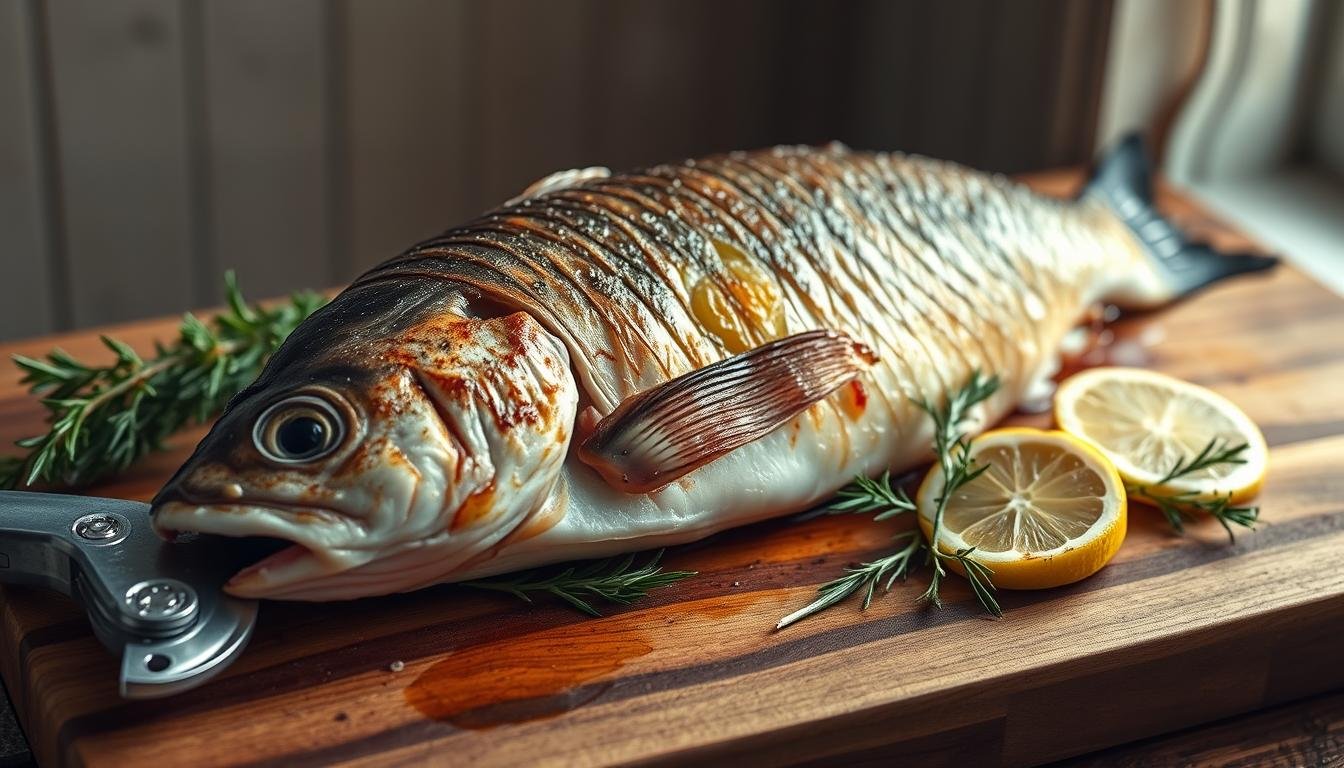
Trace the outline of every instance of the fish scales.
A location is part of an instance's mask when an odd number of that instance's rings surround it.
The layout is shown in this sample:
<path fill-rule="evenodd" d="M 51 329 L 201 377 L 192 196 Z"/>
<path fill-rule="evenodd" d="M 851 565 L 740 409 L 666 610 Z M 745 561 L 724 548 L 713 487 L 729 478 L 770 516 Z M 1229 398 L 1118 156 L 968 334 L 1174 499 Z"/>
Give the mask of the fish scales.
<path fill-rule="evenodd" d="M 796 285 L 789 298 L 789 332 L 815 327 L 839 327 L 854 331 L 859 338 L 869 336 L 854 317 L 841 317 L 833 308 L 842 300 L 827 272 L 846 263 L 861 263 L 864 274 L 856 275 L 854 289 L 862 290 L 863 279 L 886 274 L 883 284 L 895 294 L 883 311 L 889 314 L 908 292 L 955 286 L 954 270 L 959 271 L 964 284 L 942 296 L 926 294 L 928 302 L 949 312 L 947 322 L 930 322 L 931 331 L 946 328 L 957 335 L 944 337 L 950 346 L 944 354 L 980 345 L 980 339 L 1003 326 L 977 313 L 990 304 L 983 285 L 972 284 L 974 270 L 958 247 L 959 242 L 944 226 L 940 232 L 936 205 L 929 205 L 930 193 L 915 201 L 920 213 L 910 212 L 903 218 L 910 237 L 920 238 L 926 258 L 920 262 L 927 270 L 930 280 L 919 280 L 909 272 L 894 272 L 889 265 L 907 253 L 919 258 L 920 251 L 901 247 L 888 217 L 878 217 L 874 209 L 851 197 L 841 177 L 845 164 L 832 158 L 807 181 L 814 190 L 824 190 L 847 203 L 841 221 L 828 224 L 830 241 L 842 244 L 840 263 L 820 256 L 823 244 L 799 231 L 807 219 L 782 207 L 760 187 L 769 177 L 762 170 L 729 162 L 721 169 L 711 161 L 701 161 L 693 169 L 718 174 L 725 184 L 719 188 L 736 201 L 748 196 L 758 217 L 753 222 L 727 211 L 736 225 L 733 236 L 745 253 L 759 259 L 766 270 L 789 269 L 784 275 L 791 276 L 806 262 L 812 274 L 811 291 Z M 670 378 L 728 355 L 724 342 L 699 325 L 690 306 L 685 283 L 713 269 L 705 254 L 712 252 L 703 233 L 695 232 L 697 248 L 678 247 L 673 240 L 660 237 L 650 229 L 659 225 L 681 226 L 681 217 L 669 220 L 667 214 L 676 198 L 687 196 L 689 174 L 677 176 L 684 184 L 655 191 L 636 180 L 630 184 L 622 207 L 605 207 L 590 201 L 589 212 L 615 218 L 623 225 L 640 229 L 647 240 L 641 243 L 645 264 L 659 256 L 680 261 L 656 273 L 661 283 L 644 279 L 624 292 L 590 282 L 587 295 L 582 286 L 572 299 L 549 308 L 551 326 L 572 328 L 596 324 L 601 328 L 625 329 L 634 321 L 647 330 L 650 319 L 629 317 L 622 308 L 639 305 L 679 308 L 678 315 L 663 314 L 659 320 L 666 338 L 685 340 L 687 323 L 703 343 L 670 357 L 678 367 L 657 374 Z M 654 383 L 632 368 L 640 363 L 627 357 L 626 369 L 609 373 L 607 383 L 622 396 L 628 396 Z M 1019 253 L 1042 253 L 1051 248 L 1080 248 L 1065 237 L 1052 244 L 1033 234 L 1017 249 Z M 878 163 L 903 164 L 908 168 L 907 177 L 916 177 L 921 160 L 888 156 L 874 159 Z M 1020 295 L 1021 275 L 1003 281 L 1001 272 L 997 284 L 1007 286 L 1000 294 Z M 1002 360 L 981 348 L 977 359 L 963 362 L 990 363 L 996 370 Z M 796 182 L 787 165 L 765 163 L 764 167 Z M 531 217 L 527 207 L 544 208 L 545 199 L 529 201 L 516 215 Z M 1021 325 L 1034 324 L 1038 319 L 1022 311 L 1014 319 Z M 594 241 L 584 250 L 589 254 L 612 253 Z M 619 178 L 596 185 L 605 192 L 622 184 Z M 822 300 L 803 301 L 799 297 L 816 291 L 825 293 Z M 1080 285 L 1086 285 L 1087 271 L 1075 263 Z M 1013 265 L 1018 271 L 1032 266 L 1026 258 Z M 547 221 L 536 215 L 536 230 L 547 229 Z M 1076 314 L 1080 294 L 1064 312 Z M 441 273 L 444 280 L 454 279 L 451 265 Z M 665 173 L 676 173 L 684 169 L 673 166 L 660 169 Z M 888 228 L 880 237 L 870 233 L 882 225 Z M 863 230 L 869 231 L 862 248 L 857 244 Z M 1064 219 L 1071 211 L 1061 206 L 1057 212 Z M 862 258 L 864 249 L 879 261 Z M 601 353 L 594 348 L 588 358 L 597 359 Z M 463 229 L 468 232 L 485 225 L 469 225 Z M 858 163 L 849 165 L 852 180 Z M 580 255 L 570 251 L 564 254 L 572 258 Z M 656 197 L 639 200 L 654 191 Z M 810 200 L 808 214 L 816 210 Z M 823 184 L 839 187 L 828 190 Z M 545 265 L 538 272 L 551 270 Z"/>
<path fill-rule="evenodd" d="M 238 396 L 154 504 L 160 530 L 274 536 L 295 546 L 240 573 L 228 587 L 234 594 L 292 599 L 341 599 L 415 588 L 541 564 L 673 544 L 822 502 L 857 475 L 909 468 L 930 456 L 931 426 L 916 402 L 937 400 L 979 370 L 999 375 L 1003 385 L 975 416 L 980 427 L 1000 418 L 1057 369 L 1059 343 L 1090 306 L 1102 300 L 1153 307 L 1222 277 L 1267 266 L 1259 256 L 1227 258 L 1178 241 L 1175 267 L 1157 261 L 1133 214 L 1146 211 L 1142 152 L 1127 144 L 1102 165 L 1088 194 L 1073 202 L 1043 198 L 1004 178 L 917 156 L 852 151 L 840 145 L 739 152 L 619 174 L 588 168 L 547 177 L 514 201 L 415 246 L 369 271 L 295 331 L 253 386 Z M 640 481 L 590 450 L 595 440 L 640 435 L 632 445 L 661 462 L 688 459 Z M 645 411 L 660 414 L 648 433 L 633 429 Z"/>
<path fill-rule="evenodd" d="M 889 428 L 896 440 L 921 429 L 900 429 L 920 416 L 912 401 L 937 397 L 977 369 L 1000 371 L 1006 380 L 1001 404 L 1014 402 L 1051 350 L 1043 338 L 1060 337 L 1087 305 L 1095 272 L 1107 267 L 1105 247 L 1094 247 L 1099 234 L 1079 227 L 1064 236 L 1068 218 L 1081 215 L 1077 207 L 1048 202 L 1007 183 L 924 158 L 831 151 L 787 150 L 725 156 L 592 183 L 584 189 L 553 192 L 486 219 L 504 216 L 534 221 L 533 231 L 556 227 L 546 214 L 554 197 L 631 233 L 643 263 L 659 265 L 642 280 L 620 286 L 590 282 L 587 292 L 556 291 L 574 298 L 532 310 L 552 329 L 592 328 L 580 339 L 613 341 L 612 331 L 640 321 L 622 309 L 631 306 L 675 306 L 679 311 L 652 319 L 667 347 L 638 359 L 592 343 L 581 352 L 591 364 L 607 362 L 602 389 L 616 402 L 672 377 L 727 357 L 730 349 L 694 315 L 687 286 L 699 278 L 720 276 L 709 240 L 725 238 L 787 286 L 786 334 L 818 327 L 841 329 L 880 346 L 881 360 L 869 375 L 881 381 L 874 389 L 885 396 L 894 390 L 904 402 L 888 403 Z M 948 183 L 969 176 L 984 178 L 976 208 L 993 208 L 1014 224 L 998 249 L 990 248 L 968 223 L 973 205 L 966 186 Z M 1059 311 L 1050 319 L 1031 312 L 1019 297 L 1015 312 L 991 313 L 1004 297 L 1030 295 L 1034 289 L 1048 294 Z M 602 242 L 593 241 L 564 253 L 568 258 L 619 260 Z M 834 436 L 855 453 L 863 444 L 847 440 L 851 427 L 834 409 L 835 396 L 829 399 Z M 905 361 L 890 338 L 920 344 L 925 352 L 917 367 Z M 1128 233 L 1115 228 L 1117 263 L 1133 258 Z M 705 220 L 707 206 L 724 228 L 716 232 L 694 225 Z M 691 351 L 666 339 L 697 339 Z M 846 467 L 857 457 L 839 456 L 832 465 Z M 619 338 L 612 345 L 627 353 L 631 347 Z M 1067 260 L 1072 268 L 1064 274 L 1055 267 Z M 840 474 L 832 482 L 841 486 L 850 476 Z M 997 352 L 985 339 L 1002 339 Z M 1075 293 L 1064 302 L 1063 291 L 1071 286 Z M 442 279 L 454 280 L 450 264 Z M 914 306 L 914 318 L 901 311 Z"/>

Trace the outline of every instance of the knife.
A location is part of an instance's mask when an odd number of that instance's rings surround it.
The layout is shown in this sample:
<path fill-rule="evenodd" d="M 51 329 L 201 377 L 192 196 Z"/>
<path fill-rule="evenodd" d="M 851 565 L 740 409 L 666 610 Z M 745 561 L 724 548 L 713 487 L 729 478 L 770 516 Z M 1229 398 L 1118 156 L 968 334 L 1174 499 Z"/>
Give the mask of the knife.
<path fill-rule="evenodd" d="M 160 698 L 199 686 L 231 664 L 241 653 L 253 633 L 258 611 L 257 601 L 230 597 L 221 590 L 226 580 L 242 566 L 238 553 L 197 540 L 164 541 L 150 528 L 149 504 L 114 499 L 41 493 L 0 491 L 0 583 L 39 586 L 77 598 L 87 613 L 95 636 L 121 660 L 119 690 L 128 699 Z"/>

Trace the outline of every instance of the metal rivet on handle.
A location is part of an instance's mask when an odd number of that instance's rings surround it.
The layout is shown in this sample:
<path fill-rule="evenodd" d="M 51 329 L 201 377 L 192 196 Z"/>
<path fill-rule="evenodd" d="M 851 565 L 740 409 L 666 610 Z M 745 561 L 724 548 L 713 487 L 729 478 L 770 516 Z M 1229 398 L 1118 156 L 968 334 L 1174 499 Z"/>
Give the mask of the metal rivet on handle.
<path fill-rule="evenodd" d="M 106 513 L 95 513 L 77 519 L 72 525 L 72 529 L 76 536 L 93 544 L 105 545 L 117 543 L 125 538 L 129 530 L 129 522 L 118 515 Z"/>
<path fill-rule="evenodd" d="M 175 620 L 189 615 L 195 610 L 197 598 L 191 587 L 172 579 L 160 579 L 138 583 L 126 592 L 126 603 L 138 616 L 149 621 L 159 622 Z"/>

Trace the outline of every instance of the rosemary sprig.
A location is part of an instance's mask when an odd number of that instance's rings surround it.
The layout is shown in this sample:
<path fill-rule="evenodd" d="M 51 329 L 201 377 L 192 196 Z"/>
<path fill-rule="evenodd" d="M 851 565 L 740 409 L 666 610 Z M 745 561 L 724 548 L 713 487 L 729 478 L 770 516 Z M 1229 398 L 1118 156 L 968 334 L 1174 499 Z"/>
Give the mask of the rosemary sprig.
<path fill-rule="evenodd" d="M 940 587 L 946 572 L 943 561 L 955 561 L 961 565 L 977 598 L 986 611 L 1001 617 L 1003 613 L 994 596 L 990 569 L 972 558 L 974 548 L 947 553 L 931 545 L 917 529 L 896 535 L 906 543 L 892 554 L 847 570 L 843 576 L 819 587 L 818 599 L 778 621 L 775 629 L 780 629 L 834 605 L 860 590 L 864 590 L 863 609 L 869 608 L 879 582 L 887 592 L 898 578 L 904 579 L 917 564 L 915 557 L 922 548 L 927 552 L 925 561 L 933 566 L 929 588 L 921 595 L 921 599 L 941 608 Z M 944 405 L 937 407 L 927 401 L 916 401 L 930 416 L 935 424 L 934 449 L 947 482 L 936 503 L 932 539 L 938 541 L 947 501 L 956 490 L 980 475 L 988 467 L 976 467 L 970 452 L 969 439 L 963 429 L 974 407 L 992 395 L 1000 385 L 997 377 L 983 378 L 979 371 L 973 371 L 966 385 L 949 397 Z M 884 520 L 916 509 L 903 488 L 893 488 L 888 472 L 876 480 L 861 476 L 838 494 L 839 501 L 828 508 L 831 513 L 876 513 L 873 520 Z"/>
<path fill-rule="evenodd" d="M 1196 491 L 1178 492 L 1164 491 L 1161 487 L 1180 478 L 1211 467 L 1229 464 L 1237 465 L 1247 463 L 1242 455 L 1249 446 L 1245 443 L 1234 445 L 1222 443 L 1216 437 L 1191 459 L 1180 458 L 1162 478 L 1152 485 L 1126 485 L 1126 492 L 1132 498 L 1141 498 L 1157 506 L 1175 530 L 1184 533 L 1184 521 L 1195 512 L 1203 512 L 1215 518 L 1227 532 L 1230 542 L 1235 543 L 1234 525 L 1253 529 L 1259 514 L 1259 506 L 1232 506 L 1231 493 L 1210 499 L 1199 497 Z"/>
<path fill-rule="evenodd" d="M 666 586 L 697 574 L 689 571 L 663 571 L 658 564 L 664 551 L 660 550 L 643 566 L 635 567 L 635 554 L 567 566 L 560 569 L 536 569 L 459 583 L 462 586 L 510 594 L 528 603 L 533 601 L 530 593 L 550 594 L 567 602 L 580 611 L 594 617 L 602 616 L 590 602 L 594 597 L 624 606 L 647 595 L 651 590 Z"/>
<path fill-rule="evenodd" d="M 878 583 L 886 579 L 883 590 L 888 591 L 897 579 L 904 580 L 911 569 L 917 565 L 914 558 L 925 545 L 922 534 L 915 529 L 896 536 L 897 540 L 906 539 L 906 544 L 891 555 L 851 568 L 847 568 L 844 576 L 822 585 L 818 590 L 819 596 L 815 601 L 784 617 L 777 624 L 775 629 L 781 629 L 838 603 L 861 589 L 865 589 L 862 608 L 866 610 L 871 603 Z"/>
<path fill-rule="evenodd" d="M 861 475 L 857 476 L 852 484 L 838 492 L 837 499 L 827 510 L 833 513 L 862 513 L 877 512 L 873 521 L 881 521 L 908 512 L 915 511 L 916 507 L 903 488 L 893 488 L 888 470 L 878 480 Z"/>
<path fill-rule="evenodd" d="M 158 450 L 172 433 L 190 424 L 204 422 L 258 375 L 264 362 L 297 325 L 326 301 L 318 293 L 295 293 L 288 302 L 270 309 L 245 303 L 232 272 L 225 274 L 227 310 L 207 323 L 188 313 L 183 318 L 177 340 L 167 345 L 156 343 L 154 356 L 146 361 L 125 343 L 104 336 L 101 341 L 115 354 L 115 362 L 106 366 L 87 366 L 58 348 L 41 360 L 17 355 L 13 360 L 25 373 L 22 380 L 47 408 L 48 432 L 17 441 L 26 455 L 0 457 L 0 487 L 9 488 L 43 482 L 75 487 L 123 470 L 143 455 Z"/>
<path fill-rule="evenodd" d="M 960 564 L 977 598 L 985 610 L 997 617 L 1002 617 L 1002 610 L 993 596 L 992 571 L 971 558 L 975 548 L 962 549 L 946 554 L 939 545 L 947 503 L 958 489 L 977 478 L 988 469 L 988 465 L 977 467 L 970 453 L 970 440 L 962 425 L 970 419 L 972 409 L 996 392 L 1000 383 L 996 375 L 985 379 L 977 369 L 971 375 L 966 385 L 948 398 L 947 404 L 940 408 L 927 401 L 918 402 L 935 423 L 934 448 L 944 481 L 943 489 L 936 499 L 927 558 L 933 569 L 929 587 L 919 598 L 941 608 L 940 589 L 942 579 L 946 574 L 943 562 L 954 561 Z"/>

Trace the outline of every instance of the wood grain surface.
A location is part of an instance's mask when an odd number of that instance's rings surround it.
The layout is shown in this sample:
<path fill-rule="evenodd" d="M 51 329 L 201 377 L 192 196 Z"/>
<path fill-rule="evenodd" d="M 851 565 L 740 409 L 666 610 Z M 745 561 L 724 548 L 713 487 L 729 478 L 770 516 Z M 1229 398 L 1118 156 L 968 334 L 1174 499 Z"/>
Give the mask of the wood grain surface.
<path fill-rule="evenodd" d="M 1313 697 L 1241 716 L 1060 762 L 1051 768 L 1283 768 L 1336 768 L 1344 764 L 1344 692 Z"/>
<path fill-rule="evenodd" d="M 77 607 L 48 593 L 8 587 L 0 591 L 0 668 L 40 764 L 92 765 L 545 764 L 732 762 L 740 764 L 1036 764 L 1344 687 L 1338 648 L 1344 614 L 1344 357 L 1344 300 L 1286 266 L 1268 277 L 1229 282 L 1175 308 L 1117 323 L 1111 359 L 1167 371 L 1227 394 L 1263 426 L 1273 463 L 1262 497 L 1264 524 L 1230 544 L 1217 524 L 1196 525 L 1179 538 L 1150 509 L 1133 509 L 1127 542 L 1111 565 L 1085 582 L 1052 591 L 1003 593 L 1005 620 L 986 619 L 959 578 L 946 586 L 947 607 L 933 611 L 914 602 L 925 581 L 920 573 L 863 611 L 849 602 L 779 633 L 770 628 L 848 564 L 879 554 L 899 527 L 846 516 L 759 524 L 668 552 L 667 566 L 700 571 L 700 575 L 596 621 L 557 605 L 527 606 L 450 586 L 348 604 L 265 604 L 254 643 L 233 667 L 203 688 L 165 701 L 124 702 L 115 695 L 115 661 L 96 643 Z M 158 456 L 91 493 L 146 499 L 200 434 L 181 435 L 173 455 Z M 7 368 L 0 373 L 0 438 L 6 441 L 42 428 L 38 411 Z M 1180 224 L 1228 247 L 1249 247 L 1244 237 L 1168 189 L 1162 202 Z M 78 355 L 99 356 L 95 336 L 84 334 L 9 345 L 0 351 L 35 354 L 57 344 Z M 171 320 L 118 327 L 109 332 L 140 347 L 171 332 Z M 1078 178 L 1061 172 L 1033 179 L 1042 189 L 1066 194 Z M 1045 417 L 1017 416 L 1015 422 L 1043 425 Z"/>

